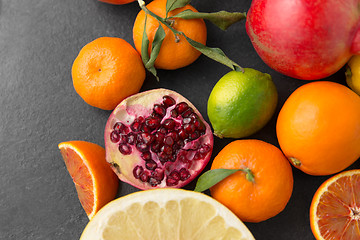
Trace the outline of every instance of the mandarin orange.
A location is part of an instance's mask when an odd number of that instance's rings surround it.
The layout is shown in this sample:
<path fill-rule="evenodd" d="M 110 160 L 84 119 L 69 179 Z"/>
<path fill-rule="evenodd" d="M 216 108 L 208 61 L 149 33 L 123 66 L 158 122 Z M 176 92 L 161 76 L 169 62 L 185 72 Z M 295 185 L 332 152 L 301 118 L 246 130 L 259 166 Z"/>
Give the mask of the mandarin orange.
<path fill-rule="evenodd" d="M 165 30 L 166 36 L 162 43 L 160 51 L 155 63 L 155 68 L 171 70 L 184 67 L 194 62 L 199 57 L 201 53 L 190 45 L 183 36 L 179 36 L 179 41 L 176 40 L 172 31 L 164 25 L 162 24 L 163 29 Z M 188 20 L 177 18 L 173 18 L 171 24 L 173 28 L 184 33 L 188 37 L 205 45 L 207 37 L 207 31 L 205 23 L 202 19 L 194 19 Z M 137 16 L 133 28 L 133 38 L 135 46 L 138 52 L 141 53 L 141 48 L 145 22 L 145 13 L 142 9 Z M 149 41 L 149 54 L 154 37 L 159 25 L 159 22 L 151 16 L 147 16 L 146 27 L 146 31 Z M 161 17 L 165 17 L 166 13 L 166 0 L 154 0 L 146 6 L 152 12 Z M 173 16 L 178 13 L 188 9 L 197 12 L 195 8 L 190 5 L 186 5 L 186 6 L 169 12 L 168 16 Z"/>
<path fill-rule="evenodd" d="M 291 196 L 293 188 L 293 178 L 291 166 L 288 162 L 286 158 L 278 148 L 268 143 L 258 140 L 236 140 L 223 148 L 215 158 L 210 169 L 245 169 L 251 173 L 241 172 L 243 171 L 236 172 L 210 188 L 211 195 L 218 201 L 226 206 L 231 210 L 242 220 L 248 222 L 258 222 L 263 221 L 275 216 L 283 210 L 287 204 Z M 254 179 L 252 183 L 246 174 L 251 174 Z"/>
<path fill-rule="evenodd" d="M 83 47 L 74 62 L 72 68 L 72 74 L 73 84 L 76 91 L 83 99 L 87 103 L 92 106 L 106 110 L 112 110 L 125 98 L 140 91 L 145 78 L 145 70 L 140 56 L 137 52 L 131 45 L 121 38 L 107 37 L 101 37 L 89 43 Z"/>
<path fill-rule="evenodd" d="M 293 165 L 306 173 L 313 175 L 327 175 L 336 173 L 344 169 L 350 165 L 360 157 L 360 97 L 355 93 L 345 86 L 337 83 L 325 81 L 319 81 L 306 84 L 300 87 L 292 93 L 283 106 L 278 116 L 276 130 L 279 143 L 282 150 Z"/>

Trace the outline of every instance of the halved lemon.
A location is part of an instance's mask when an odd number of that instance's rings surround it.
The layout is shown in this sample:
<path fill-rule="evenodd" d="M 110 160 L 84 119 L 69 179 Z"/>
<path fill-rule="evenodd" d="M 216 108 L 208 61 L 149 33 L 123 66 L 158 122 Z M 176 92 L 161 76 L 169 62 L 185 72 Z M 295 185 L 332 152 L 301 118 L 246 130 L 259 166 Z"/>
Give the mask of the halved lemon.
<path fill-rule="evenodd" d="M 58 146 L 65 163 L 68 171 L 75 185 L 80 202 L 90 220 L 100 208 L 115 198 L 117 193 L 119 180 L 110 167 L 105 158 L 105 149 L 98 145 L 90 142 L 82 141 L 69 141 L 60 143 Z"/>
<path fill-rule="evenodd" d="M 356 169 L 343 172 L 332 177 L 323 183 L 316 192 L 313 198 L 310 209 L 310 221 L 312 232 L 317 240 L 356 240 L 360 239 L 360 170 Z"/>
<path fill-rule="evenodd" d="M 81 236 L 80 240 L 171 240 L 244 240 L 254 239 L 251 233 L 243 223 L 227 208 L 212 198 L 202 193 L 179 189 L 165 188 L 167 189 L 160 189 L 141 191 L 119 198 L 111 202 L 101 209 L 87 225 Z"/>

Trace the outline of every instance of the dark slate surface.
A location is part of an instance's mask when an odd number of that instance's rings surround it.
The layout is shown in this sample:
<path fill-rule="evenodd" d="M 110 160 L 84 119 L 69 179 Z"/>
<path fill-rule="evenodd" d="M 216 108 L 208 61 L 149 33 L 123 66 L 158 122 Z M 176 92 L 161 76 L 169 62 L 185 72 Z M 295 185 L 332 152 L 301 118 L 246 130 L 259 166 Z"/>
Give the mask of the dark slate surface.
<path fill-rule="evenodd" d="M 58 150 L 57 146 L 59 142 L 71 140 L 83 140 L 93 142 L 103 146 L 103 130 L 110 112 L 97 109 L 86 104 L 74 91 L 70 74 L 72 63 L 82 46 L 100 36 L 110 36 L 121 37 L 132 44 L 132 25 L 139 9 L 136 3 L 120 6 L 109 5 L 92 0 L 0 0 L 0 156 L 1 160 L 0 175 L 0 239 L 45 239 L 78 239 L 88 220 L 78 200 L 75 189 Z M 275 131 L 276 116 L 282 105 L 291 92 L 306 82 L 289 78 L 277 73 L 264 64 L 253 49 L 245 31 L 244 22 L 232 26 L 227 32 L 222 32 L 208 22 L 208 45 L 222 48 L 228 56 L 244 67 L 251 67 L 271 74 L 279 92 L 279 102 L 276 114 L 266 127 L 256 134 L 250 137 L 263 140 L 278 146 Z M 295 182 L 293 195 L 285 210 L 277 216 L 264 222 L 255 224 L 246 224 L 258 240 L 289 239 L 313 239 L 309 224 L 309 208 L 312 197 L 317 188 L 327 177 L 312 177 L 294 169 Z M 225 67 L 202 56 L 195 63 L 188 67 L 174 71 L 159 71 L 160 84 L 149 74 L 141 90 L 163 87 L 178 91 L 194 103 L 207 120 L 206 111 L 207 100 L 212 88 L 220 77 L 230 70 Z M 235 11 L 248 11 L 251 0 L 204 1 L 194 0 L 193 4 L 198 10 L 206 12 L 222 10 Z M 214 157 L 231 139 L 222 140 L 215 138 Z M 118 196 L 122 196 L 138 190 L 122 182 Z M 345 84 L 345 79 L 342 71 L 327 79 Z M 360 168 L 359 160 L 349 168 Z M 194 189 L 194 182 L 186 188 Z"/>

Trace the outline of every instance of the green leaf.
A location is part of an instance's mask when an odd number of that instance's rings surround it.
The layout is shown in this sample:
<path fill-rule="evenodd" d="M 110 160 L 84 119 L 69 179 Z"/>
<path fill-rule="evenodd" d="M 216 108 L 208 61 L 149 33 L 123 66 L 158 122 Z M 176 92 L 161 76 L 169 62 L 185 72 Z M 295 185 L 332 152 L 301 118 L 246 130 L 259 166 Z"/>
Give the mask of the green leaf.
<path fill-rule="evenodd" d="M 192 46 L 206 56 L 236 71 L 240 71 L 243 72 L 243 68 L 242 68 L 236 63 L 228 58 L 223 51 L 219 48 L 211 48 L 204 45 L 189 38 L 184 34 L 183 35 L 190 44 Z"/>
<path fill-rule="evenodd" d="M 255 182 L 255 178 L 253 172 L 248 168 L 244 168 L 246 169 L 216 169 L 210 170 L 202 174 L 199 178 L 196 184 L 194 191 L 198 192 L 202 192 L 210 188 L 218 183 L 227 177 L 235 173 L 236 172 L 241 171 L 245 173 L 246 174 L 245 176 L 247 180 L 253 183 Z"/>
<path fill-rule="evenodd" d="M 159 81 L 159 79 L 157 75 L 157 72 L 154 66 L 154 64 L 149 64 L 150 60 L 151 62 L 151 58 L 149 55 L 148 51 L 149 47 L 149 40 L 147 35 L 146 30 L 147 14 L 145 14 L 145 19 L 143 35 L 141 49 L 141 55 L 142 61 L 146 69 L 150 72 L 156 77 L 157 81 Z M 158 53 L 157 53 L 154 60 L 152 60 L 154 62 L 156 58 Z M 152 55 L 153 55 L 152 51 L 151 54 Z M 153 56 L 151 57 L 153 58 L 155 57 Z M 155 46 L 151 47 L 154 48 L 154 47 Z"/>
<path fill-rule="evenodd" d="M 145 65 L 146 69 L 148 69 L 156 78 L 158 82 L 159 80 L 159 79 L 157 75 L 157 72 L 154 66 L 155 61 L 160 51 L 161 46 L 166 34 L 163 28 L 159 22 L 159 26 L 155 34 L 154 39 L 152 43 L 152 48 L 150 56 L 150 58 Z"/>
<path fill-rule="evenodd" d="M 198 192 L 202 192 L 206 190 L 215 185 L 227 177 L 238 171 L 242 171 L 238 169 L 214 169 L 206 172 L 201 175 L 198 180 L 195 187 L 194 191 Z"/>
<path fill-rule="evenodd" d="M 147 15 L 146 13 L 145 15 L 145 19 L 143 33 L 141 49 L 141 57 L 144 64 L 145 66 L 149 60 L 148 47 L 149 49 L 149 40 L 146 33 Z"/>
<path fill-rule="evenodd" d="M 167 0 L 166 7 L 166 19 L 167 17 L 169 12 L 175 9 L 180 8 L 185 6 L 191 2 L 191 0 Z"/>
<path fill-rule="evenodd" d="M 181 12 L 176 15 L 172 16 L 172 18 L 193 19 L 202 18 L 210 21 L 221 29 L 225 30 L 233 24 L 242 20 L 246 18 L 246 13 L 221 11 L 212 13 L 208 13 L 194 12 L 192 10 L 188 9 Z"/>
<path fill-rule="evenodd" d="M 159 26 L 155 34 L 154 39 L 152 44 L 152 48 L 150 56 L 150 58 L 145 66 L 146 68 L 155 66 L 154 65 L 154 63 L 158 55 L 163 41 L 166 35 L 166 34 L 163 28 L 159 22 Z"/>

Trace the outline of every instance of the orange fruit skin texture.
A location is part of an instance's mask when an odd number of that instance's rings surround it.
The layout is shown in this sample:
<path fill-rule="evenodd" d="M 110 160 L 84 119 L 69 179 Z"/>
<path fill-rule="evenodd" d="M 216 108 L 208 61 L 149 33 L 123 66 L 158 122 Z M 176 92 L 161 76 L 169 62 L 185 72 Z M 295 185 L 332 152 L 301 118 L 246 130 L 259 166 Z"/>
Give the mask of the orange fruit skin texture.
<path fill-rule="evenodd" d="M 72 148 L 65 147 L 61 147 L 63 143 L 59 144 L 60 151 L 66 165 L 68 171 L 75 185 L 78 195 L 81 204 L 89 218 L 90 219 L 106 204 L 115 198 L 117 193 L 119 181 L 117 177 L 111 169 L 105 158 L 105 149 L 98 145 L 90 142 L 82 141 L 70 141 L 64 143 Z M 79 152 L 83 157 L 79 156 Z"/>
<path fill-rule="evenodd" d="M 194 49 L 186 40 L 184 36 L 180 36 L 180 41 L 175 43 L 175 37 L 169 28 L 162 24 L 162 26 L 166 34 L 166 36 L 162 43 L 160 51 L 155 63 L 155 67 L 161 69 L 172 70 L 184 67 L 194 62 L 201 54 L 198 50 Z M 184 33 L 188 37 L 206 46 L 207 32 L 207 28 L 203 19 L 195 19 L 187 20 L 178 18 L 174 18 L 173 28 Z M 141 48 L 145 19 L 145 13 L 142 9 L 137 16 L 133 28 L 133 36 L 134 44 L 138 52 L 141 54 Z M 159 25 L 158 21 L 154 18 L 148 15 L 146 25 L 146 32 L 150 43 L 149 46 L 149 55 L 151 51 L 151 46 L 157 29 Z M 166 0 L 154 0 L 147 5 L 148 9 L 160 17 L 165 17 L 166 11 Z M 178 13 L 188 9 L 197 12 L 195 8 L 190 5 L 186 5 L 185 7 L 173 10 L 168 14 L 171 16 L 178 14 Z"/>
<path fill-rule="evenodd" d="M 145 70 L 140 56 L 137 52 L 131 45 L 121 38 L 107 37 L 101 37 L 85 45 L 81 50 L 75 60 L 72 67 L 72 74 L 73 84 L 76 91 L 83 99 L 88 104 L 95 107 L 106 110 L 112 110 L 125 98 L 139 91 L 145 79 Z"/>
<path fill-rule="evenodd" d="M 348 88 L 340 84 L 326 81 L 319 81 L 306 84 L 300 87 L 292 93 L 283 106 L 278 116 L 276 128 L 278 140 L 281 148 L 284 153 L 289 159 L 295 158 L 301 162 L 301 165 L 297 165 L 290 161 L 295 166 L 307 174 L 314 175 L 327 175 L 336 173 L 348 167 L 360 157 L 360 97 Z"/>
<path fill-rule="evenodd" d="M 356 240 L 360 239 L 360 169 L 351 170 L 340 173 L 326 180 L 317 190 L 313 198 L 310 209 L 310 223 L 313 234 L 317 240 L 328 240 L 333 239 Z"/>
<path fill-rule="evenodd" d="M 120 5 L 127 4 L 133 2 L 137 0 L 100 0 L 98 1 L 111 4 Z"/>
<path fill-rule="evenodd" d="M 242 221 L 249 222 L 260 222 L 275 216 L 283 210 L 290 199 L 293 188 L 293 178 L 291 166 L 280 150 L 276 147 L 268 143 L 258 140 L 248 140 L 236 140 L 225 146 L 215 158 L 210 169 L 217 169 L 221 168 L 228 169 L 240 169 L 249 168 L 255 176 L 254 183 L 246 179 L 246 173 L 240 171 L 233 174 L 221 181 L 210 189 L 211 195 L 217 200 L 226 206 L 239 217 Z"/>

